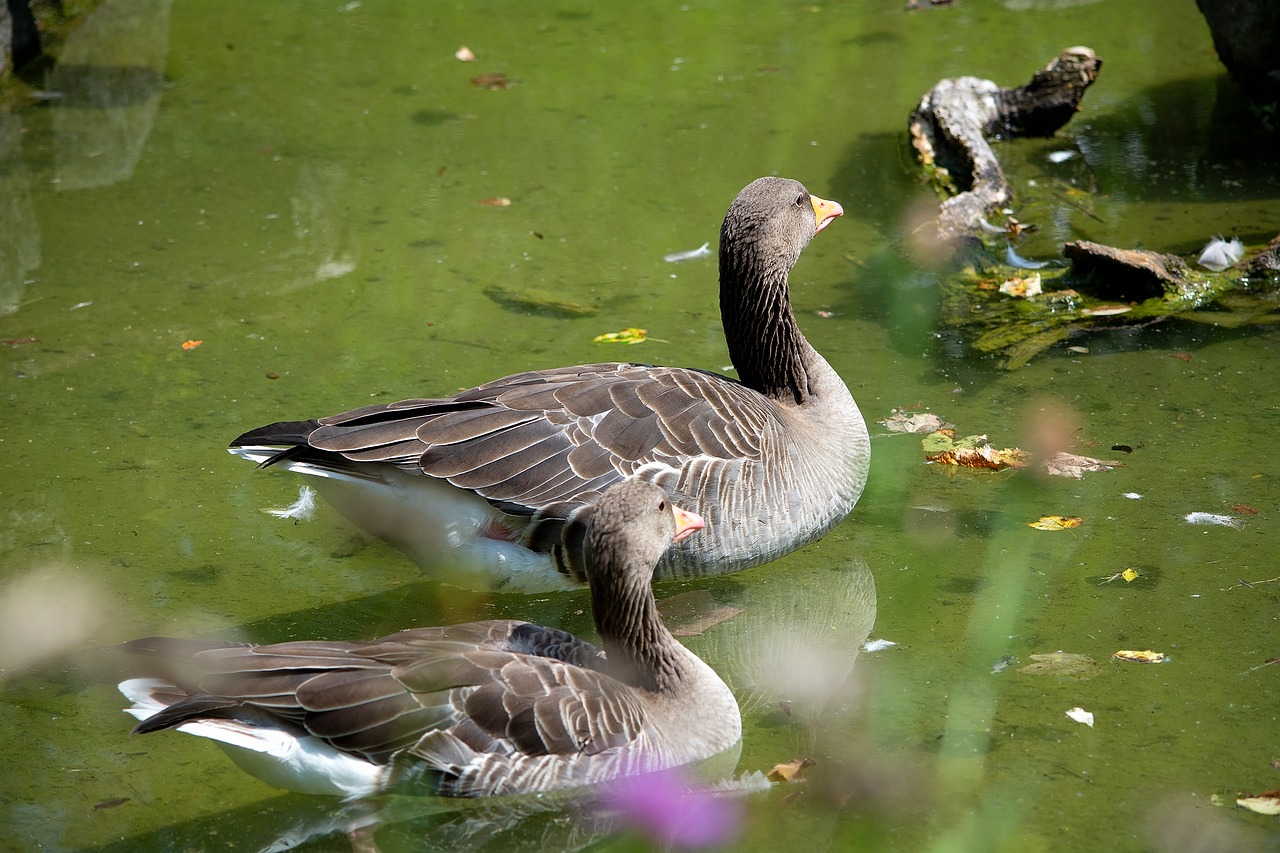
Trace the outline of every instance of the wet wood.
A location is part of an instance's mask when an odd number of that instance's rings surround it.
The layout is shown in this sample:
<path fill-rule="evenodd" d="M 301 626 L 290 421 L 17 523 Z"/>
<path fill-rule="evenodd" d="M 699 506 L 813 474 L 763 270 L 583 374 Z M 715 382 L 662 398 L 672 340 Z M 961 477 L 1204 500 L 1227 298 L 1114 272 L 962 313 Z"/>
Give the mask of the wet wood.
<path fill-rule="evenodd" d="M 925 165 L 939 190 L 952 196 L 942 202 L 937 222 L 938 234 L 946 242 L 1001 231 L 987 220 L 1011 198 L 1010 186 L 987 139 L 1023 136 L 1051 136 L 1074 115 L 1086 90 L 1096 79 L 1103 62 L 1087 47 L 1070 47 L 1037 73 L 1028 84 L 1014 89 L 1002 88 L 992 81 L 969 77 L 942 80 L 923 97 L 908 121 L 911 141 L 921 162 Z"/>
<path fill-rule="evenodd" d="M 1063 254 L 1073 265 L 1066 279 L 1076 291 L 1099 299 L 1126 302 L 1140 302 L 1147 299 L 1175 295 L 1196 277 L 1179 256 L 1135 249 L 1120 249 L 1088 241 L 1073 241 L 1063 245 Z"/>

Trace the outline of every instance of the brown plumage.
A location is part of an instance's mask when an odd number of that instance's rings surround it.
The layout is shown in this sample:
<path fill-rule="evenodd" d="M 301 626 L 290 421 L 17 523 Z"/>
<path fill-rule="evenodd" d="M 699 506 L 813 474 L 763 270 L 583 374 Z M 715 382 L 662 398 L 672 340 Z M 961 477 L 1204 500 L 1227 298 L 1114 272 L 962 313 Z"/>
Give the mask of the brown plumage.
<path fill-rule="evenodd" d="M 363 408 L 316 420 L 277 423 L 245 433 L 232 442 L 232 452 L 265 465 L 279 465 L 309 476 L 323 496 L 357 524 L 394 543 L 428 566 L 452 554 L 462 566 L 488 573 L 491 582 L 532 591 L 584 583 L 579 544 L 565 537 L 569 522 L 611 484 L 631 475 L 663 485 L 680 502 L 707 518 L 711 534 L 673 546 L 658 565 L 661 579 L 721 574 L 766 562 L 822 536 L 853 508 L 865 484 L 871 451 L 864 420 L 841 378 L 804 339 L 790 307 L 788 273 L 814 234 L 842 212 L 839 205 L 814 197 L 797 181 L 763 177 L 742 190 L 727 212 L 720 238 L 720 303 L 729 353 L 741 381 L 694 369 L 623 363 L 593 364 L 518 373 L 447 398 L 410 400 Z"/>
<path fill-rule="evenodd" d="M 741 733 L 737 702 L 719 676 L 669 634 L 658 617 L 650 582 L 654 565 L 670 543 L 701 527 L 701 518 L 673 507 L 663 489 L 631 479 L 609 489 L 589 515 L 583 539 L 591 583 L 593 615 L 604 651 L 566 632 L 519 621 L 491 621 L 405 631 L 367 643 L 310 641 L 261 646 L 158 638 L 131 641 L 122 648 L 147 658 L 149 675 L 119 685 L 140 721 L 135 734 L 176 728 L 216 740 L 245 769 L 280 787 L 303 792 L 358 796 L 412 782 L 436 794 L 475 796 L 553 790 L 703 760 L 735 745 Z"/>

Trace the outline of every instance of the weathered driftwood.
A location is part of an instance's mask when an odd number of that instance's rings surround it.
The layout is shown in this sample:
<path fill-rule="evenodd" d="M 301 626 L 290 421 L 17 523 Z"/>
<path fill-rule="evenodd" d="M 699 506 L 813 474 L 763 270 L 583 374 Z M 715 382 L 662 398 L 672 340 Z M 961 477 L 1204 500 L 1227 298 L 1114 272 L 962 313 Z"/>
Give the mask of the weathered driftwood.
<path fill-rule="evenodd" d="M 1099 299 L 1126 302 L 1140 302 L 1147 299 L 1179 295 L 1202 276 L 1195 276 L 1181 257 L 1142 250 L 1124 250 L 1086 241 L 1075 241 L 1064 244 L 1063 255 L 1072 262 L 1072 268 L 1066 277 L 1077 292 Z"/>
<path fill-rule="evenodd" d="M 948 242 L 996 230 L 986 220 L 1010 199 L 1011 192 L 999 162 L 987 141 L 988 137 L 1050 136 L 1075 114 L 1086 89 L 1095 81 L 1102 62 L 1088 47 L 1071 47 L 1037 73 L 1027 85 L 1014 89 L 1002 88 L 990 81 L 971 77 L 942 80 L 922 98 L 908 123 L 912 144 L 941 192 L 955 194 L 942 203 L 937 223 L 939 236 Z"/>

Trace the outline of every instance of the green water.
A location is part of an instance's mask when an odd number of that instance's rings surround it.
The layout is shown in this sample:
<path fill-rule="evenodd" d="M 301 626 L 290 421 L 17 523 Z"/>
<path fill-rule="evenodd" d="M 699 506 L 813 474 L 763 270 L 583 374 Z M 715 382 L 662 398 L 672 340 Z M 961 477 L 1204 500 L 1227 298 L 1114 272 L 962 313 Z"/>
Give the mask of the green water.
<path fill-rule="evenodd" d="M 299 525 L 260 512 L 296 498 L 296 481 L 234 461 L 222 448 L 247 427 L 405 397 L 448 393 L 520 369 L 620 358 L 724 369 L 713 260 L 667 265 L 661 256 L 710 242 L 739 188 L 762 173 L 794 176 L 847 211 L 807 249 L 793 277 L 795 306 L 806 335 L 844 376 L 870 422 L 917 404 L 1001 446 L 1023 443 L 1042 409 L 1082 426 L 1076 449 L 1108 459 L 1125 443 L 1127 467 L 1077 480 L 948 472 L 922 464 L 916 438 L 876 437 L 870 485 L 854 514 L 825 540 L 765 567 L 702 584 L 668 584 L 659 595 L 701 589 L 747 612 L 689 641 L 716 666 L 765 630 L 828 604 L 831 646 L 855 645 L 874 607 L 873 633 L 900 645 L 856 658 L 850 678 L 815 723 L 764 704 L 748 708 L 739 773 L 810 756 L 809 781 L 747 798 L 740 849 L 1175 850 L 1207 837 L 1224 849 L 1277 848 L 1275 821 L 1232 807 L 1236 792 L 1280 788 L 1276 679 L 1277 599 L 1276 575 L 1278 331 L 1169 324 L 1073 341 L 1009 375 L 936 325 L 936 272 L 915 265 L 903 246 L 913 204 L 927 197 L 906 152 L 906 114 L 937 79 L 969 73 L 1016 86 L 1068 45 L 1087 44 L 1106 62 L 1079 115 L 1056 140 L 1010 143 L 999 150 L 1042 230 L 1019 251 L 1037 257 L 1074 238 L 1191 254 L 1213 233 L 1237 234 L 1256 247 L 1280 229 L 1280 162 L 1232 120 L 1239 108 L 1191 0 L 1080 4 L 965 1 L 909 14 L 900 3 L 479 4 L 110 2 L 68 43 L 57 88 L 68 96 L 0 120 L 0 328 L 4 411 L 0 418 L 0 726 L 8 752 L 0 786 L 0 845 L 17 850 L 260 849 L 285 831 L 332 817 L 334 801 L 279 794 L 240 772 L 209 744 L 175 733 L 129 739 L 111 644 L 143 634 L 360 638 L 414 626 L 506 615 L 589 631 L 586 595 L 494 596 L 444 587 L 325 510 Z M 418 815 L 377 833 L 382 849 L 548 848 L 589 842 L 568 810 L 514 825 Z M 1033 655 L 1060 650 L 1091 656 L 1101 667 L 1090 679 L 1019 673 Z M 1235 503 L 1257 508 L 1240 529 L 1186 525 L 1188 511 L 1236 514 Z M 632 325 L 666 341 L 613 350 L 590 339 Z M 1041 514 L 1081 515 L 1081 528 L 1048 534 L 1025 526 Z M 1152 648 L 1173 658 L 1160 666 L 1111 662 L 1112 651 Z M 1044 187 L 1090 188 L 1091 216 Z M 840 599 L 865 562 L 876 589 Z M 307 850 L 350 849 L 341 832 L 306 841 Z M 505 73 L 508 89 L 472 86 L 479 73 Z M 1096 713 L 1093 729 L 1063 716 L 1074 705 Z M 1065 147 L 1084 155 L 1055 166 L 1044 155 Z M 1132 566 L 1141 580 L 1101 582 Z M 529 299 L 575 305 L 530 310 Z M 453 59 L 465 43 L 479 60 Z"/>

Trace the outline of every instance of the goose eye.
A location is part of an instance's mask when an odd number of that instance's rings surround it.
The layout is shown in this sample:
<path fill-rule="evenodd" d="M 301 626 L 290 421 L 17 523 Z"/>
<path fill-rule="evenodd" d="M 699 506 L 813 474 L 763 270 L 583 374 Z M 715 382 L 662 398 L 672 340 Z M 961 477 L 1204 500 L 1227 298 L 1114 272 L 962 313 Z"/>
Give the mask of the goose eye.
<path fill-rule="evenodd" d="M 667 505 L 665 500 L 660 500 L 658 507 L 658 510 L 661 512 L 667 510 Z"/>
<path fill-rule="evenodd" d="M 797 207 L 803 207 L 806 201 L 805 195 L 802 194 L 797 197 L 796 202 Z"/>

